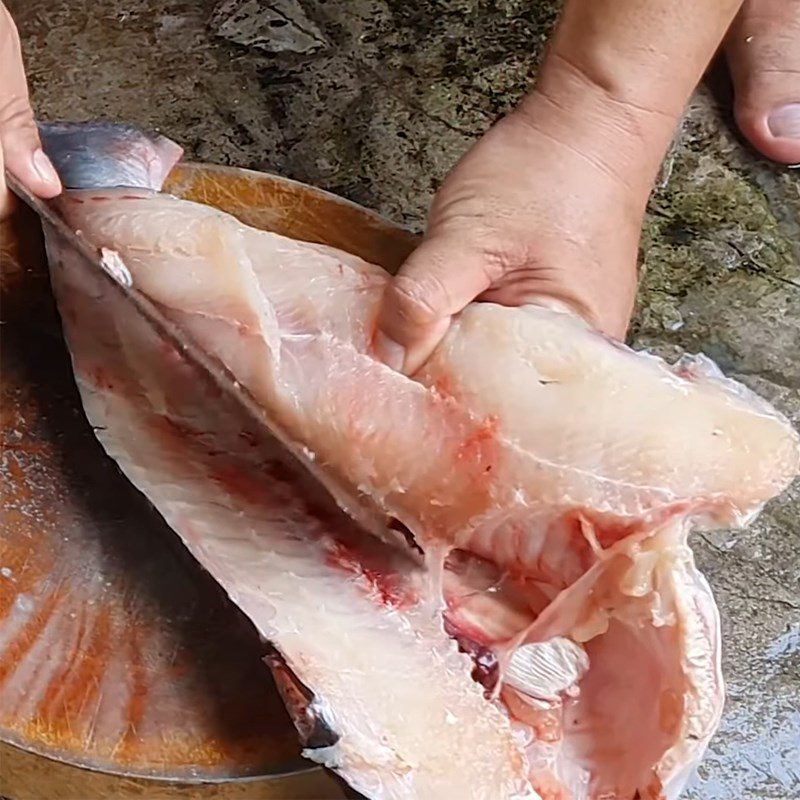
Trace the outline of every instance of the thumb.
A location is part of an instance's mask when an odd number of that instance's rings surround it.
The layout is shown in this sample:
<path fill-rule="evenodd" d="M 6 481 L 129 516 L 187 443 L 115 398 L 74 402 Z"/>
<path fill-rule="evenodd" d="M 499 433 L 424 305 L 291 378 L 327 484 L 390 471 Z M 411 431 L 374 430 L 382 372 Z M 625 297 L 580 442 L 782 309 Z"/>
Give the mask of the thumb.
<path fill-rule="evenodd" d="M 491 282 L 486 258 L 479 248 L 470 247 L 464 236 L 442 233 L 426 238 L 407 260 L 386 288 L 379 315 L 374 347 L 377 356 L 390 366 L 411 375 L 421 367 L 447 332 L 452 317 L 488 288 Z"/>
<path fill-rule="evenodd" d="M 32 192 L 41 197 L 53 197 L 61 191 L 60 180 L 50 161 L 42 150 L 29 99 L 19 39 L 13 22 L 6 8 L 0 3 L 0 104 L 0 149 L 2 149 L 5 169 L 12 174 Z"/>

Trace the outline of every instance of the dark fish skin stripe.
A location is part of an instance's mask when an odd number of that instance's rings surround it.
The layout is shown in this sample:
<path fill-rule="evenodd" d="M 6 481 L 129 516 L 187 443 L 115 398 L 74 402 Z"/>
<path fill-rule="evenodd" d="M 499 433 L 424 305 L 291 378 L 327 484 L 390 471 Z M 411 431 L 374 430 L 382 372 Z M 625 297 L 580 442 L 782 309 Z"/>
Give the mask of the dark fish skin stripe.
<path fill-rule="evenodd" d="M 278 689 L 304 745 L 311 749 L 316 749 L 333 746 L 340 738 L 313 709 L 313 694 L 293 673 L 278 653 L 267 655 L 264 659 L 272 672 Z"/>
<path fill-rule="evenodd" d="M 180 148 L 161 135 L 146 133 L 129 124 L 105 122 L 75 123 L 66 122 L 38 123 L 43 149 L 51 160 L 65 188 L 73 190 L 123 188 L 157 191 L 163 178 L 158 172 L 159 158 L 169 149 L 180 153 Z"/>

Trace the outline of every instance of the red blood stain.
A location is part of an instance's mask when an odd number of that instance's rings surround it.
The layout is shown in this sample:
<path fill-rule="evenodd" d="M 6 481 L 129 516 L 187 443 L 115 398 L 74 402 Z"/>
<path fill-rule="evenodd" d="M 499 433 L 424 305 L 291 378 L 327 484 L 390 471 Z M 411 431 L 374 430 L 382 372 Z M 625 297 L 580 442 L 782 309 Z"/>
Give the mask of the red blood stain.
<path fill-rule="evenodd" d="M 442 396 L 447 397 L 454 397 L 454 383 L 450 375 L 443 375 L 438 377 L 431 387 L 433 391 Z"/>
<path fill-rule="evenodd" d="M 220 465 L 213 466 L 209 465 L 209 473 L 212 480 L 232 494 L 248 502 L 255 504 L 262 502 L 269 497 L 263 483 L 263 475 L 251 474 L 239 468 Z"/>
<path fill-rule="evenodd" d="M 473 680 L 482 685 L 489 695 L 493 692 L 499 679 L 499 667 L 496 655 L 492 649 L 466 633 L 464 628 L 457 625 L 449 616 L 445 615 L 444 625 L 446 633 L 457 641 L 460 651 L 470 656 L 474 665 L 472 673 Z"/>
<path fill-rule="evenodd" d="M 480 476 L 492 470 L 497 449 L 496 444 L 496 435 L 498 427 L 498 419 L 496 415 L 491 415 L 476 427 L 461 444 L 456 453 L 456 459 L 460 462 L 466 462 L 477 467 L 476 475 Z"/>
<path fill-rule="evenodd" d="M 110 391 L 114 391 L 114 384 L 108 371 L 102 367 L 98 367 L 93 370 L 92 375 L 93 380 L 96 387 L 103 390 Z"/>
<path fill-rule="evenodd" d="M 408 589 L 403 586 L 399 576 L 385 571 L 376 566 L 365 563 L 365 554 L 339 539 L 330 543 L 326 556 L 326 562 L 331 566 L 335 567 L 364 580 L 369 594 L 374 596 L 385 606 L 398 609 L 410 606 L 416 599 Z"/>

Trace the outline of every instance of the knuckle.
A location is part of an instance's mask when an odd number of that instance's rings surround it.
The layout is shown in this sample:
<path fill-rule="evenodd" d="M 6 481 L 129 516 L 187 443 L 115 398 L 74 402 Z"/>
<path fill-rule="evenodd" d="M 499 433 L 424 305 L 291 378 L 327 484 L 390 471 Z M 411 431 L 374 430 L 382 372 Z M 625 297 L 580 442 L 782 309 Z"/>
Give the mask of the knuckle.
<path fill-rule="evenodd" d="M 447 292 L 441 280 L 434 276 L 415 277 L 399 275 L 394 280 L 392 286 L 392 293 L 395 307 L 398 314 L 405 323 L 417 326 L 428 326 L 439 320 L 446 312 L 442 313 L 442 308 L 446 306 Z"/>
<path fill-rule="evenodd" d="M 6 98 L 0 107 L 3 123 L 7 125 L 12 125 L 15 127 L 24 127 L 35 128 L 31 106 L 27 96 L 19 93 L 12 93 Z"/>
<path fill-rule="evenodd" d="M 13 95 L 0 105 L 0 134 L 5 138 L 12 136 L 22 136 L 28 138 L 37 134 L 36 128 L 31 107 L 27 97 L 19 95 Z"/>
<path fill-rule="evenodd" d="M 528 262 L 528 257 L 524 253 L 524 243 L 514 244 L 514 240 L 510 238 L 506 241 L 491 242 L 481 249 L 479 262 L 487 283 L 491 285 L 502 279 L 503 276 L 519 264 L 524 264 Z"/>

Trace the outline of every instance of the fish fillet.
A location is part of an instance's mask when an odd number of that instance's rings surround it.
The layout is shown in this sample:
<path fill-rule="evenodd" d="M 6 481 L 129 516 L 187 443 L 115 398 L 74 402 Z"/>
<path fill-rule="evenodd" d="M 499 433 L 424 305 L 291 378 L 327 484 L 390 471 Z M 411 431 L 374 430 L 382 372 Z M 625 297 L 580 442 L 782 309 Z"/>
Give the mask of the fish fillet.
<path fill-rule="evenodd" d="M 123 285 L 132 284 L 184 338 L 227 369 L 242 392 L 264 412 L 260 421 L 245 413 L 236 392 L 221 392 L 187 356 L 156 333 L 119 288 L 48 232 L 53 282 L 85 409 L 103 445 L 281 655 L 271 662 L 312 757 L 337 771 L 360 792 L 371 798 L 541 798 L 586 800 L 676 797 L 717 725 L 722 703 L 717 612 L 707 585 L 694 566 L 687 539 L 690 528 L 745 524 L 798 473 L 798 435 L 771 407 L 698 356 L 672 366 L 603 338 L 572 315 L 543 307 L 470 306 L 456 318 L 443 343 L 413 379 L 394 372 L 374 359 L 370 344 L 387 273 L 347 253 L 250 228 L 216 209 L 158 193 L 180 149 L 124 126 L 43 126 L 43 142 L 69 189 L 57 206 L 66 223 L 104 253 L 105 268 Z"/>

